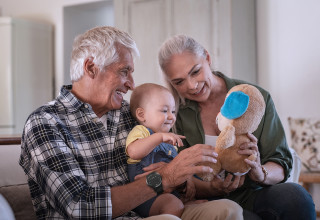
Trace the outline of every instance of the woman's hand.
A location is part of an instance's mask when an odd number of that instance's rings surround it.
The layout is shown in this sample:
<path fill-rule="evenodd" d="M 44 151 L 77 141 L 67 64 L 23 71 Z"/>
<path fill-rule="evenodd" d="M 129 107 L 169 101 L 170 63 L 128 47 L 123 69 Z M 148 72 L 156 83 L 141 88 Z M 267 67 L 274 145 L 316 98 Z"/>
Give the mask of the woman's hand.
<path fill-rule="evenodd" d="M 245 179 L 245 175 L 241 176 L 235 176 L 229 173 L 223 180 L 220 176 L 215 176 L 213 180 L 210 182 L 210 186 L 211 190 L 215 191 L 219 194 L 221 195 L 225 195 L 228 194 L 237 189 L 243 185 Z"/>
<path fill-rule="evenodd" d="M 181 194 L 181 199 L 183 203 L 184 203 L 195 200 L 196 190 L 195 185 L 192 180 L 192 178 L 189 178 L 186 183 L 185 186 L 185 187 L 180 194 Z"/>
<path fill-rule="evenodd" d="M 263 182 L 265 179 L 265 175 L 262 169 L 262 166 L 260 160 L 260 155 L 259 150 L 257 144 L 258 141 L 256 137 L 252 134 L 247 134 L 247 135 L 251 141 L 252 142 L 245 143 L 240 146 L 240 150 L 237 152 L 240 154 L 251 156 L 249 155 L 255 155 L 256 159 L 254 160 L 245 159 L 245 161 L 251 168 L 251 169 L 248 174 L 248 175 L 250 178 L 252 180 L 256 182 Z"/>

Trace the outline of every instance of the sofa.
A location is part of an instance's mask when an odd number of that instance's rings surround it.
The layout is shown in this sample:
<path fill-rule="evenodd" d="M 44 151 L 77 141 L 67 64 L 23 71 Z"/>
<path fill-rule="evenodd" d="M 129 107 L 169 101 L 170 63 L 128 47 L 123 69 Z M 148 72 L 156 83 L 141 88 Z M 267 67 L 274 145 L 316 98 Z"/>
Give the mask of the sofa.
<path fill-rule="evenodd" d="M 0 177 L 1 175 L 0 184 L 0 196 L 4 198 L 9 205 L 7 209 L 7 213 L 3 213 L 0 208 L 0 219 L 8 219 L 3 217 L 9 215 L 10 215 L 11 210 L 9 210 L 11 206 L 11 208 L 16 220 L 32 220 L 36 219 L 36 217 L 31 200 L 29 188 L 27 183 L 27 179 L 21 167 L 18 163 L 21 149 L 20 146 L 20 138 L 0 138 Z M 298 182 L 301 167 L 300 160 L 298 156 L 292 148 L 291 151 L 294 159 L 293 170 L 290 177 L 288 181 L 293 182 Z M 4 207 L 4 205 L 1 205 L 1 197 L 0 199 L 0 206 Z"/>
<path fill-rule="evenodd" d="M 15 220 L 32 220 L 36 219 L 36 217 L 31 200 L 29 188 L 27 183 L 27 179 L 21 167 L 18 163 L 19 158 L 21 149 L 20 146 L 20 138 L 0 138 L 0 197 L 1 195 L 0 204 L 1 208 L 7 207 L 5 202 L 7 202 L 9 206 L 4 210 L 0 210 L 0 219 L 8 219 L 12 210 Z"/>

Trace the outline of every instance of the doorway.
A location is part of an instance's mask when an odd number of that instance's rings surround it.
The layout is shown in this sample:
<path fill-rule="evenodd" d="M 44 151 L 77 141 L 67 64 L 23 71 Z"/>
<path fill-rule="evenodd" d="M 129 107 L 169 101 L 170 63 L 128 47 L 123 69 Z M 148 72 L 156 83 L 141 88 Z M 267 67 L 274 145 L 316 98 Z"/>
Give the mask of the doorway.
<path fill-rule="evenodd" d="M 102 25 L 114 26 L 114 8 L 112 0 L 102 1 L 83 4 L 69 6 L 63 7 L 63 17 L 64 25 L 63 29 L 64 37 L 63 35 L 64 45 L 64 62 L 64 71 L 63 84 L 66 85 L 71 84 L 70 75 L 70 65 L 72 46 L 74 38 L 78 35 L 85 32 L 87 30 L 97 26 L 104 26 Z"/>

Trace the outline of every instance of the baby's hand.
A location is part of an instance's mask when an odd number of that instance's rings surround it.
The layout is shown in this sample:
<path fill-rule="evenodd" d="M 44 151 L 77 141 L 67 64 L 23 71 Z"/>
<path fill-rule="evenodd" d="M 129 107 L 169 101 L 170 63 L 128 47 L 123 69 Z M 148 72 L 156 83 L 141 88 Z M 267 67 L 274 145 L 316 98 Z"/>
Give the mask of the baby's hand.
<path fill-rule="evenodd" d="M 173 133 L 162 133 L 162 141 L 166 143 L 168 143 L 172 145 L 180 147 L 183 146 L 183 142 L 182 142 L 181 138 L 185 138 L 185 136 L 178 135 Z"/>

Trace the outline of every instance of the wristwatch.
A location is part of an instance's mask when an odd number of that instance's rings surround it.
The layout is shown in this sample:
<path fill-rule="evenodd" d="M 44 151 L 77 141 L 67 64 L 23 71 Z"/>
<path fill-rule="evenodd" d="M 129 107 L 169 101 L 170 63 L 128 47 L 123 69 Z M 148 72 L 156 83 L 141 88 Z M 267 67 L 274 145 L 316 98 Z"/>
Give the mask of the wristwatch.
<path fill-rule="evenodd" d="M 146 182 L 148 186 L 152 188 L 157 194 L 158 195 L 163 193 L 162 180 L 162 178 L 160 174 L 156 172 L 151 172 L 153 173 L 148 174 L 146 178 Z"/>

